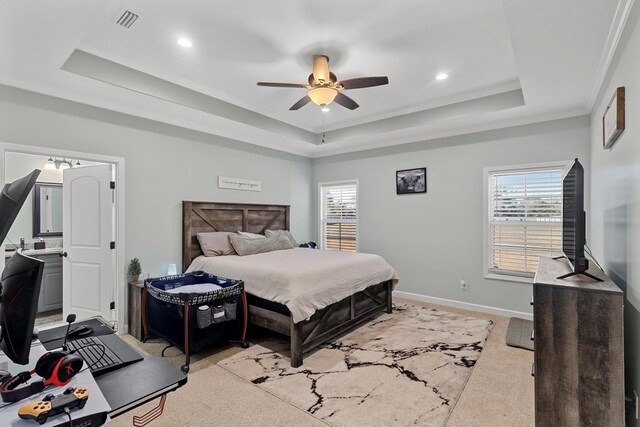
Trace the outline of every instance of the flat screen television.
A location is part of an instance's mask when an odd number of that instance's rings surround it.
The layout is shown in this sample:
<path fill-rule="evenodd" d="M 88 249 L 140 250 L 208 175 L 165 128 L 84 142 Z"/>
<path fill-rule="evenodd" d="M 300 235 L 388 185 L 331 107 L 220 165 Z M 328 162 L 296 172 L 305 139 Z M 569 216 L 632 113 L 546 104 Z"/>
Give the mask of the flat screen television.
<path fill-rule="evenodd" d="M 559 277 L 564 278 L 578 274 L 582 274 L 593 278 L 600 281 L 600 279 L 585 272 L 589 269 L 589 262 L 585 255 L 586 233 L 586 214 L 584 210 L 584 168 L 576 158 L 573 164 L 563 178 L 563 210 L 562 249 L 564 257 L 568 260 L 573 272 Z"/>
<path fill-rule="evenodd" d="M 26 256 L 21 253 L 15 253 L 7 263 L 0 277 L 0 348 L 10 360 L 23 365 L 28 363 L 35 319 L 44 266 L 44 261 Z M 26 176 L 11 183 L 5 185 L 0 194 L 0 243 L 3 243 L 13 223 L 40 174 L 40 170 L 36 169 Z"/>

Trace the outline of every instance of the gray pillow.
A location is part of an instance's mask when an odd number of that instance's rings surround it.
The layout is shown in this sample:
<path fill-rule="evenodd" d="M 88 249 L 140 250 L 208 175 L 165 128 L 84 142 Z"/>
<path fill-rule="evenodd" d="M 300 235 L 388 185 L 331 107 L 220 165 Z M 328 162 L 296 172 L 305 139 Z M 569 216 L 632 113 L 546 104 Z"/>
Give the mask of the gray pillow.
<path fill-rule="evenodd" d="M 235 235 L 235 233 L 229 232 L 203 232 L 201 233 L 197 233 L 197 238 L 204 255 L 208 257 L 227 255 L 235 255 L 236 253 L 229 241 L 229 235 Z"/>
<path fill-rule="evenodd" d="M 241 231 L 238 231 L 237 234 L 243 237 L 250 239 L 263 239 L 267 236 L 264 235 L 253 233 Z"/>
<path fill-rule="evenodd" d="M 235 234 L 229 235 L 229 239 L 237 254 L 242 256 L 286 249 L 291 249 L 294 247 L 286 236 L 282 235 L 273 236 L 262 239 L 256 239 L 248 238 Z"/>
<path fill-rule="evenodd" d="M 286 236 L 293 246 L 296 247 L 299 245 L 293 237 L 290 231 L 286 230 L 266 230 L 265 233 L 266 237 L 270 237 L 276 235 L 282 235 Z"/>

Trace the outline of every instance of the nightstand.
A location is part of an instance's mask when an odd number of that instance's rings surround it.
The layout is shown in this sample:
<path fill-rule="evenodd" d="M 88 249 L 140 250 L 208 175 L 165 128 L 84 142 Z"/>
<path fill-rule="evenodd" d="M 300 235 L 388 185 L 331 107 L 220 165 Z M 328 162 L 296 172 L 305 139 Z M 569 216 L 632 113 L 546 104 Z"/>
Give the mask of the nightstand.
<path fill-rule="evenodd" d="M 144 283 L 139 283 L 129 282 L 128 309 L 128 333 L 137 339 L 142 341 L 144 337 L 142 318 L 142 311 L 141 307 L 142 301 L 142 291 L 144 288 Z"/>

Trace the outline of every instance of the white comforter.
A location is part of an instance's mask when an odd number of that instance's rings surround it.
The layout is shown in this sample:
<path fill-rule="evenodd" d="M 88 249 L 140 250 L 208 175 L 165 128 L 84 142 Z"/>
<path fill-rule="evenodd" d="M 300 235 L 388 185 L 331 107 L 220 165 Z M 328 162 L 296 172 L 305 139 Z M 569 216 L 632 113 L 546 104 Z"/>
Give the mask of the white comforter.
<path fill-rule="evenodd" d="M 208 257 L 200 256 L 193 261 L 187 271 L 203 271 L 228 278 L 244 280 L 246 291 L 258 297 L 286 305 L 296 323 L 311 317 L 315 311 L 341 300 L 372 285 L 392 279 L 394 287 L 398 280 L 396 272 L 382 257 L 372 254 L 317 250 L 304 248 L 295 248 L 245 256 L 226 256 Z"/>

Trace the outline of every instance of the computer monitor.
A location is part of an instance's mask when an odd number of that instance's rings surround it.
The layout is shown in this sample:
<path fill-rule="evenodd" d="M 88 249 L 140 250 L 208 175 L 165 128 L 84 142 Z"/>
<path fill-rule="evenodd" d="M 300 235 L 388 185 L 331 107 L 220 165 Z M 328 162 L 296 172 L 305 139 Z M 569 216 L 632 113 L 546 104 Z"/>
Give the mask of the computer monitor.
<path fill-rule="evenodd" d="M 5 268 L 0 277 L 0 348 L 10 360 L 19 364 L 28 364 L 29 356 L 44 266 L 44 262 L 40 260 L 26 256 L 21 253 L 15 253 L 6 264 Z M 0 244 L 4 241 L 13 223 L 40 174 L 40 170 L 36 169 L 25 177 L 5 185 L 0 196 Z"/>
<path fill-rule="evenodd" d="M 18 364 L 24 365 L 28 363 L 39 297 L 44 266 L 44 261 L 27 256 L 17 251 L 7 263 L 0 279 L 0 348 L 10 360 Z"/>
<path fill-rule="evenodd" d="M 0 194 L 0 243 L 4 242 L 7 235 L 26 199 L 34 186 L 41 171 L 36 169 L 28 175 L 11 183 L 5 185 Z"/>

